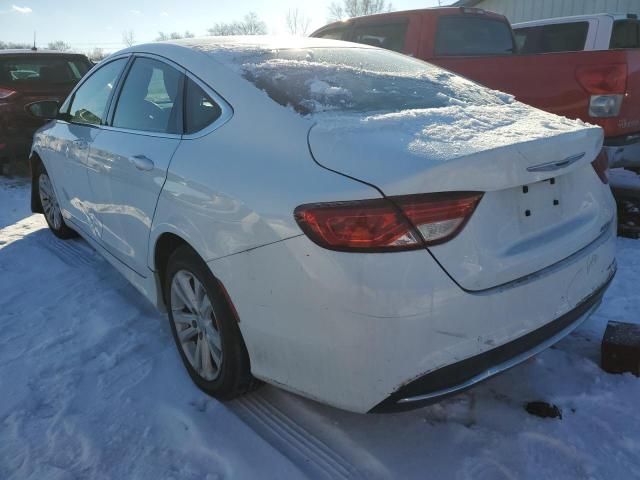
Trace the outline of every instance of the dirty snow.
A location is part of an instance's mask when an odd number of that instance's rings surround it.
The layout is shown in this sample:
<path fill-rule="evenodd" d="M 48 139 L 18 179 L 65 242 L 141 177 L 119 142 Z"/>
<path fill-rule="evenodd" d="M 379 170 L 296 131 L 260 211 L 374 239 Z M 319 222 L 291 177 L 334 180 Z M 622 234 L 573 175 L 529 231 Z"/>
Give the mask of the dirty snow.
<path fill-rule="evenodd" d="M 628 170 L 621 168 L 614 168 L 609 171 L 609 175 L 610 183 L 614 188 L 619 188 L 635 190 L 640 190 L 640 175 L 633 171 Z"/>
<path fill-rule="evenodd" d="M 598 368 L 600 342 L 608 319 L 640 323 L 640 291 L 636 283 L 640 272 L 640 241 L 619 239 L 619 272 L 599 311 L 569 338 L 523 365 L 447 401 L 414 412 L 382 416 L 365 416 L 341 412 L 267 386 L 243 399 L 224 405 L 195 389 L 181 365 L 165 317 L 155 312 L 134 289 L 82 240 L 59 241 L 49 233 L 41 216 L 28 212 L 28 188 L 25 182 L 0 180 L 0 393 L 0 480 L 115 479 L 247 479 L 262 478 L 375 479 L 617 479 L 640 478 L 640 380 L 630 375 L 610 376 Z M 540 419 L 524 412 L 524 402 L 541 399 L 558 405 L 563 411 L 563 420 Z"/>

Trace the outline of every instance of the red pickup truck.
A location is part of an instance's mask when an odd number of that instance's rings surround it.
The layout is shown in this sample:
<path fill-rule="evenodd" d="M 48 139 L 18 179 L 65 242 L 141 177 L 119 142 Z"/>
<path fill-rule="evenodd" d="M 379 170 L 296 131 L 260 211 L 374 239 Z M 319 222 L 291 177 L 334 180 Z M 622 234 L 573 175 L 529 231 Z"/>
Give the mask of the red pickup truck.
<path fill-rule="evenodd" d="M 504 16 L 478 9 L 461 7 L 449 7 L 387 13 L 357 18 L 328 25 L 314 32 L 311 36 L 344 40 L 378 46 L 416 57 L 460 74 L 492 88 L 513 94 L 520 101 L 550 112 L 601 126 L 605 133 L 605 143 L 611 166 L 640 167 L 640 49 L 631 49 L 533 54 L 518 54 L 512 27 Z"/>

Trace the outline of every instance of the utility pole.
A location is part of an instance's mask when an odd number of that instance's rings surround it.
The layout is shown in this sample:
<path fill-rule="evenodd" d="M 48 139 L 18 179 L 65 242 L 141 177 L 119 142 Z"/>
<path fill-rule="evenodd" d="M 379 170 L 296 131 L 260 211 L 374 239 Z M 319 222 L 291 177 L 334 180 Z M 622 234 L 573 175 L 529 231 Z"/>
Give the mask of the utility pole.
<path fill-rule="evenodd" d="M 36 31 L 34 31 L 33 40 L 33 46 L 31 50 L 33 51 L 37 51 L 36 40 Z"/>

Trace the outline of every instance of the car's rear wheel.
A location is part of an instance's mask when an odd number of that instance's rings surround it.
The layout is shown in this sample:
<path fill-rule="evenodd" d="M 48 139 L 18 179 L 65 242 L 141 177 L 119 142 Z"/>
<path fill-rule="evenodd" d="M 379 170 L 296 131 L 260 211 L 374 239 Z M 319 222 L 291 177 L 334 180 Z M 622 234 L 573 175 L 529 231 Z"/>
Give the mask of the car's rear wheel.
<path fill-rule="evenodd" d="M 254 383 L 250 370 L 249 357 L 232 309 L 220 285 L 207 266 L 193 250 L 185 246 L 177 249 L 169 259 L 164 285 L 164 291 L 173 336 L 183 362 L 190 376 L 196 385 L 206 393 L 222 400 L 230 399 L 248 391 Z"/>
<path fill-rule="evenodd" d="M 37 181 L 38 195 L 46 221 L 51 231 L 58 237 L 62 239 L 69 239 L 77 236 L 77 233 L 68 227 L 65 222 L 50 178 L 44 167 L 41 164 L 38 171 Z"/>

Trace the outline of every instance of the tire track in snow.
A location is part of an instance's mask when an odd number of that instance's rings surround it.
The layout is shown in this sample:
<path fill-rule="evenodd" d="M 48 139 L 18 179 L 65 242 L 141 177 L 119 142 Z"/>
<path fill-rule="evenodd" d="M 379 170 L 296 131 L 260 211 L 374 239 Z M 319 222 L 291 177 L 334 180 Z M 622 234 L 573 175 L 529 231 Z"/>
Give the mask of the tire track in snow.
<path fill-rule="evenodd" d="M 362 479 L 366 477 L 337 452 L 293 420 L 258 393 L 254 393 L 235 400 L 230 406 L 235 413 L 257 433 L 297 465 L 304 472 L 312 478 L 343 479 Z"/>
<path fill-rule="evenodd" d="M 95 252 L 91 248 L 91 247 L 82 240 L 62 240 L 52 235 L 46 237 L 46 241 L 41 244 L 56 255 L 64 262 L 69 265 L 78 267 L 94 265 L 102 260 L 96 256 Z"/>

